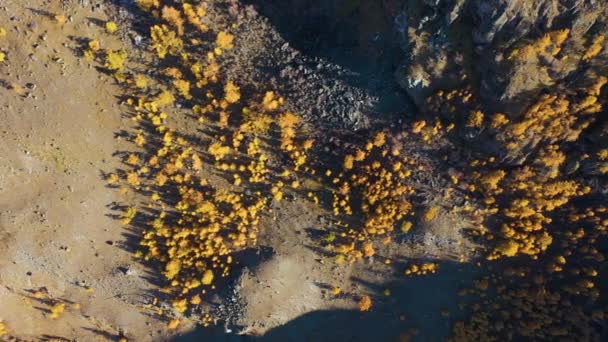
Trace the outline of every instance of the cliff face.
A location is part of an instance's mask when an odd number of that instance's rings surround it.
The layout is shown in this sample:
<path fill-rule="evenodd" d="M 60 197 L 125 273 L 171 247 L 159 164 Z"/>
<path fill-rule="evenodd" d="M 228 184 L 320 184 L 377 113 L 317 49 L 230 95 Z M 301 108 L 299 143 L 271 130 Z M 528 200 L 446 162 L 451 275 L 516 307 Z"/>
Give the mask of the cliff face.
<path fill-rule="evenodd" d="M 544 91 L 557 87 L 591 70 L 601 70 L 606 68 L 606 53 L 604 48 L 594 59 L 584 58 L 589 49 L 606 29 L 608 5 L 605 1 L 589 0 L 409 0 L 402 3 L 404 9 L 394 18 L 397 29 L 401 34 L 401 45 L 407 56 L 397 73 L 397 80 L 422 110 L 426 108 L 425 99 L 437 90 L 460 87 L 466 84 L 471 87 L 487 109 L 504 112 L 515 119 Z"/>

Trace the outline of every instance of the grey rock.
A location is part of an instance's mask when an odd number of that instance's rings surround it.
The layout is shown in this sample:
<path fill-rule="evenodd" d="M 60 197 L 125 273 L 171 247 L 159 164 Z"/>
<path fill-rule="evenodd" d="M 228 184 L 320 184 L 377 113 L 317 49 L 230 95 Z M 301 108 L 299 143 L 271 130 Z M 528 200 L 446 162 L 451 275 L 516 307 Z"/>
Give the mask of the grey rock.
<path fill-rule="evenodd" d="M 505 113 L 514 118 L 519 117 L 541 91 L 572 75 L 577 68 L 576 57 L 581 55 L 590 36 L 590 30 L 601 32 L 608 22 L 608 4 L 604 1 L 572 0 L 541 0 L 537 1 L 517 0 L 408 0 L 402 12 L 394 17 L 395 29 L 402 37 L 401 47 L 407 54 L 396 74 L 397 80 L 421 109 L 425 108 L 425 99 L 439 89 L 459 88 L 468 82 L 463 79 L 476 79 L 481 86 L 475 92 L 487 108 Z M 570 28 L 570 35 L 559 55 L 516 62 L 507 58 L 513 49 L 539 38 L 546 32 L 564 28 Z M 560 58 L 566 55 L 571 58 Z"/>

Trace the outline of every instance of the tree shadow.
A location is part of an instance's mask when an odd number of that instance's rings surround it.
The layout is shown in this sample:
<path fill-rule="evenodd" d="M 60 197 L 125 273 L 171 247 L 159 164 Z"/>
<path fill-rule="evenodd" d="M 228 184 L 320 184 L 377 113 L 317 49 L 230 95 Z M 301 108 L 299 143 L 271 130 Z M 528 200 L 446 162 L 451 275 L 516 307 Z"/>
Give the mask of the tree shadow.
<path fill-rule="evenodd" d="M 86 327 L 82 327 L 83 330 L 88 331 L 102 338 L 107 341 L 119 341 L 122 336 L 122 334 L 117 334 L 119 335 L 110 332 L 98 329 L 90 328 Z"/>
<path fill-rule="evenodd" d="M 68 342 L 73 341 L 72 339 L 56 335 L 44 334 L 39 337 L 40 342 L 41 341 L 47 341 L 52 342 L 50 341 L 61 342 L 63 341 Z"/>
<path fill-rule="evenodd" d="M 367 116 L 380 120 L 387 120 L 415 109 L 407 94 L 398 84 L 394 75 L 404 56 L 399 45 L 399 32 L 395 29 L 394 18 L 397 12 L 396 0 L 356 0 L 316 0 L 312 1 L 292 0 L 236 0 L 219 3 L 213 6 L 222 7 L 236 19 L 246 17 L 252 12 L 266 18 L 286 43 L 283 47 L 270 47 L 272 51 L 255 61 L 255 67 L 269 81 L 280 80 L 276 88 L 282 95 L 297 94 L 302 91 L 291 77 L 305 81 L 309 105 L 297 103 L 298 110 L 309 114 L 311 118 L 326 117 L 333 126 L 344 127 L 352 125 L 359 127 L 367 127 Z M 148 36 L 151 17 L 130 0 L 112 0 L 116 5 L 134 17 L 131 28 L 143 37 Z M 319 100 L 318 106 L 310 106 L 310 101 Z M 287 57 L 294 52 L 300 57 L 295 59 Z M 322 91 L 330 88 L 336 88 L 329 94 Z M 243 94 L 247 93 L 247 87 L 243 87 Z M 290 75 L 289 79 L 284 78 L 284 73 Z"/>
<path fill-rule="evenodd" d="M 37 15 L 39 15 L 45 17 L 49 19 L 53 19 L 55 16 L 55 14 L 51 12 L 42 9 L 38 9 L 29 7 L 27 9 L 33 13 Z"/>
<path fill-rule="evenodd" d="M 401 335 L 402 320 L 390 310 L 374 310 L 366 314 L 355 310 L 328 310 L 309 313 L 269 332 L 259 339 L 271 341 L 276 340 L 298 340 L 299 335 L 308 340 L 388 340 Z M 377 95 L 381 98 L 386 85 L 380 83 L 380 88 L 373 88 L 375 80 L 394 84 L 391 61 L 381 54 L 375 62 L 369 60 L 370 56 L 356 55 L 362 53 L 354 42 L 347 37 L 335 38 L 334 36 L 348 35 L 348 30 L 338 24 L 326 32 L 316 33 L 320 37 L 299 36 L 301 30 L 307 30 L 307 15 L 305 11 L 302 17 L 304 28 L 286 27 L 286 35 L 295 41 L 294 45 L 314 58 L 325 59 L 354 71 L 341 80 L 353 86 L 365 89 Z M 354 147 L 356 142 L 363 142 L 367 132 L 345 135 L 345 144 L 338 143 L 337 132 L 332 135 L 328 135 L 331 145 L 319 157 L 320 164 L 333 169 L 337 175 L 342 160 L 340 151 L 350 146 Z M 130 222 L 124 235 L 126 242 L 118 246 L 134 253 L 142 231 L 149 226 L 149 222 L 158 215 L 158 211 L 143 209 L 138 211 L 137 216 Z M 176 188 L 170 188 L 152 185 L 148 188 L 137 188 L 135 192 L 146 197 L 155 192 L 159 193 L 162 200 L 170 208 L 174 207 L 178 199 Z M 241 261 L 239 267 L 255 268 L 257 264 L 263 262 L 266 252 L 262 249 L 257 248 L 235 254 L 234 258 Z M 217 329 L 202 329 L 191 336 L 192 340 L 199 340 L 211 333 L 211 340 L 234 337 Z M 144 152 L 136 152 L 142 157 L 149 157 L 149 152 L 158 151 L 162 144 L 161 137 L 157 136 L 144 144 L 143 148 Z M 361 279 L 356 281 L 374 292 L 381 292 L 382 286 L 373 284 Z M 184 139 L 192 143 L 195 149 L 206 144 L 197 144 L 197 137 L 182 135 Z M 228 278 L 217 284 L 217 288 L 229 290 L 232 286 L 225 286 L 234 279 Z M 123 179 L 128 166 L 124 164 L 114 171 Z M 197 132 L 211 136 L 217 131 L 211 126 L 206 126 L 207 131 Z M 172 212 L 167 212 L 166 224 L 176 223 Z M 197 151 L 205 160 L 205 165 L 212 162 L 208 153 Z M 109 209 L 124 212 L 126 207 L 112 204 Z M 153 284 L 160 285 L 161 279 L 157 277 L 145 278 Z M 156 262 L 145 263 L 151 269 L 162 269 Z M 156 129 L 149 125 L 138 126 L 143 131 L 152 131 Z M 134 138 L 128 132 L 120 131 L 117 136 Z M 187 108 L 196 103 L 196 100 L 183 101 Z M 298 18 L 298 13 L 290 11 L 286 17 Z M 160 293 L 153 293 L 162 300 L 170 298 Z M 159 75 L 154 75 L 162 83 L 170 82 Z M 323 182 L 325 188 L 333 187 L 326 178 Z M 120 151 L 115 154 L 126 158 L 127 151 Z M 391 302 L 378 295 L 379 303 Z M 394 301 L 400 305 L 407 306 L 407 301 Z M 308 233 L 318 236 L 319 232 L 309 230 Z M 268 13 L 270 19 L 279 13 Z M 333 44 L 331 39 L 338 39 L 340 43 Z M 232 274 L 236 275 L 241 274 L 237 268 Z M 113 218 L 118 219 L 121 217 L 113 213 Z M 322 6 L 318 1 L 312 5 Z M 274 1 L 268 1 L 278 5 L 283 6 Z M 291 37 L 291 29 L 296 36 Z M 165 61 L 162 65 L 172 65 Z M 276 137 L 268 143 L 276 142 Z M 104 171 L 100 170 L 103 176 L 107 175 Z M 205 187 L 196 185 L 196 189 Z M 327 206 L 329 201 L 322 201 Z M 259 6 L 265 4 L 259 1 Z M 284 24 L 289 26 L 288 20 Z M 278 174 L 278 170 L 271 170 Z M 356 325 L 356 329 L 349 328 Z"/>

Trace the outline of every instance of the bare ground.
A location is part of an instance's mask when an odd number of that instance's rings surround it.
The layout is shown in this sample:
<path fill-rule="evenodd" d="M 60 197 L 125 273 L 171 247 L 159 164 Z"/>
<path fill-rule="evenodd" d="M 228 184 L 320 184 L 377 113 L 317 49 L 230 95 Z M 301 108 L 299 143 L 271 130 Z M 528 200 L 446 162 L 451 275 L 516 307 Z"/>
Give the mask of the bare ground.
<path fill-rule="evenodd" d="M 24 340 L 116 340 L 123 335 L 134 341 L 164 341 L 175 335 L 166 328 L 168 317 L 157 314 L 147 306 L 158 289 L 155 281 L 159 276 L 135 260 L 130 252 L 128 234 L 114 216 L 113 204 L 135 201 L 106 186 L 103 174 L 121 167 L 116 152 L 128 150 L 132 146 L 117 134 L 131 126 L 129 120 L 122 115 L 117 96 L 121 93 L 111 80 L 76 55 L 77 42 L 71 37 L 103 37 L 102 44 L 122 47 L 119 37 L 103 35 L 99 23 L 107 19 L 107 14 L 92 1 L 85 7 L 77 1 L 45 0 L 30 7 L 23 1 L 9 0 L 0 3 L 0 22 L 10 33 L 0 41 L 0 48 L 7 53 L 7 61 L 0 65 L 0 107 L 0 318 L 8 325 L 10 336 Z M 456 292 L 474 276 L 471 266 L 452 261 L 470 250 L 462 243 L 460 218 L 444 216 L 415 240 L 382 251 L 373 261 L 354 265 L 337 265 L 316 248 L 314 231 L 328 224 L 320 218 L 324 213 L 297 195 L 291 200 L 285 201 L 263 220 L 259 253 L 269 253 L 259 264 L 246 265 L 223 296 L 213 299 L 216 315 L 227 323 L 213 338 L 220 340 L 238 333 L 263 337 L 269 340 L 393 339 L 401 333 L 419 334 L 421 340 L 444 339 L 450 326 L 445 312 L 458 317 Z M 370 98 L 361 88 L 322 77 L 323 71 L 335 71 L 338 67 L 324 60 L 319 68 L 293 58 L 295 51 L 260 17 L 246 19 L 259 30 L 249 32 L 248 37 L 261 35 L 243 47 L 244 56 L 232 61 L 244 71 L 251 56 L 264 57 L 270 51 L 278 51 L 269 57 L 283 60 L 285 80 L 292 82 L 302 78 L 312 85 L 335 84 L 327 89 L 327 99 L 312 106 L 333 106 L 332 99 L 349 93 L 358 100 L 349 105 L 339 101 L 337 114 L 364 110 L 357 104 Z M 418 259 L 443 261 L 439 275 L 405 279 L 402 273 L 405 262 Z M 380 294 L 387 289 L 392 293 L 377 301 L 371 314 L 360 314 L 355 306 L 362 293 Z M 194 330 L 187 322 L 180 327 L 181 339 L 195 340 L 208 330 Z M 67 303 L 66 312 L 57 319 L 49 318 L 50 308 L 57 303 Z M 329 294 L 329 288 L 340 286 L 344 293 L 336 297 Z M 68 21 L 62 25 L 52 17 L 56 13 L 63 13 Z M 383 264 L 383 258 L 396 259 L 392 266 Z M 43 288 L 44 298 L 34 295 Z M 303 106 L 301 96 L 294 107 Z M 332 116 L 335 112 L 329 111 L 319 115 Z M 352 118 L 352 124 L 360 123 L 359 118 Z M 255 74 L 252 85 L 261 74 Z"/>
<path fill-rule="evenodd" d="M 0 316 L 15 335 L 26 340 L 42 339 L 46 336 L 55 336 L 68 339 L 95 340 L 118 336 L 120 329 L 136 340 L 150 340 L 158 337 L 164 322 L 141 308 L 149 299 L 147 293 L 152 286 L 145 278 L 146 270 L 132 259 L 132 255 L 120 246 L 123 240 L 123 231 L 119 223 L 110 216 L 109 203 L 124 200 L 118 192 L 107 187 L 101 175 L 119 162 L 113 153 L 124 148 L 122 140 L 115 138 L 115 133 L 129 122 L 122 118 L 115 97 L 117 91 L 107 79 L 74 55 L 71 36 L 97 36 L 101 30 L 95 23 L 95 19 L 107 19 L 102 11 L 76 5 L 60 8 L 60 1 L 46 1 L 31 8 L 24 1 L 3 1 L 0 8 L 0 22 L 9 32 L 0 42 L 3 50 L 7 51 L 7 61 L 0 66 L 1 77 L 4 87 L 0 88 L 1 110 L 0 117 Z M 56 320 L 48 317 L 50 306 L 62 300 L 70 304 L 61 318 Z M 70 14 L 71 18 L 64 26 L 56 22 L 45 12 Z M 34 298 L 33 293 L 44 286 L 48 292 L 48 297 L 41 299 Z M 120 270 L 121 266 L 129 269 L 128 274 Z M 107 44 L 118 44 L 108 37 Z"/>

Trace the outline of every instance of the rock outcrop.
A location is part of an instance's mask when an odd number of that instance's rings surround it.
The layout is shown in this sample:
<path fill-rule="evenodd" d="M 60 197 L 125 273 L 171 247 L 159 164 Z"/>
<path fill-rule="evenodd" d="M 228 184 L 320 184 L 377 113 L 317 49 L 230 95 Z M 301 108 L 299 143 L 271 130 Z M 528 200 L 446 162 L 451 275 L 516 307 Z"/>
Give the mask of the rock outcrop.
<path fill-rule="evenodd" d="M 401 33 L 402 45 L 407 57 L 395 76 L 421 109 L 425 109 L 425 99 L 437 90 L 471 86 L 475 94 L 480 97 L 486 109 L 503 112 L 516 119 L 531 105 L 542 92 L 557 87 L 584 73 L 591 66 L 596 70 L 606 66 L 606 49 L 594 52 L 599 54 L 595 59 L 584 58 L 595 43 L 603 47 L 602 35 L 608 22 L 608 3 L 596 0 L 423 0 L 409 0 L 401 3 L 402 11 L 395 18 L 396 29 Z"/>

